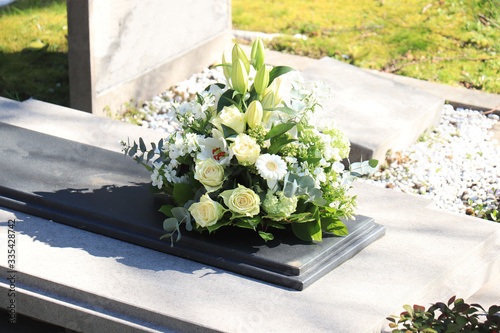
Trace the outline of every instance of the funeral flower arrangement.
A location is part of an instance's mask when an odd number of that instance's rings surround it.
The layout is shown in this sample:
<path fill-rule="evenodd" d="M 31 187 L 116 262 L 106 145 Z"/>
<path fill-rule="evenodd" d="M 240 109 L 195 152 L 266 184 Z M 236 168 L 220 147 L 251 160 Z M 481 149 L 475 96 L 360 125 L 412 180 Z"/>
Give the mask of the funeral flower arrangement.
<path fill-rule="evenodd" d="M 319 98 L 329 90 L 321 83 L 285 82 L 291 68 L 283 66 L 271 68 L 264 64 L 264 49 L 262 40 L 258 39 L 253 43 L 250 60 L 238 44 L 234 45 L 230 59 L 224 54 L 221 63 L 227 82 L 212 85 L 197 95 L 197 99 L 174 107 L 177 129 L 148 150 L 142 138 L 132 144 L 123 142 L 125 153 L 142 163 L 151 173 L 151 188 L 156 193 L 168 194 L 173 200 L 174 205 L 163 205 L 159 211 L 167 215 L 163 227 L 172 241 L 181 239 L 181 225 L 188 231 L 213 232 L 222 227 L 236 227 L 254 229 L 265 241 L 274 239 L 272 230 L 290 228 L 299 239 L 321 241 L 323 232 L 344 235 L 348 232 L 340 218 L 352 218 L 356 199 L 347 194 L 351 181 L 360 174 L 374 171 L 378 161 L 373 160 L 351 164 L 348 170 L 341 161 L 349 156 L 350 146 L 348 139 L 340 129 L 334 126 L 319 129 L 309 123 L 316 109 L 321 107 Z"/>

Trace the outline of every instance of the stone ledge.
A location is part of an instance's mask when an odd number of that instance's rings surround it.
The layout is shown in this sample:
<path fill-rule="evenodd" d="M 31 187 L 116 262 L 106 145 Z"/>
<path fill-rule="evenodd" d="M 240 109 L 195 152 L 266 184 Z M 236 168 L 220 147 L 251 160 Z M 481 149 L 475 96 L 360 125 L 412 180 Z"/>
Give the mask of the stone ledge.
<path fill-rule="evenodd" d="M 413 144 L 424 131 L 438 123 L 444 102 L 442 98 L 427 93 L 422 90 L 376 76 L 354 66 L 329 58 L 323 58 L 318 62 L 304 70 L 302 74 L 307 81 L 324 81 L 333 91 L 333 97 L 323 103 L 323 110 L 315 113 L 313 117 L 313 123 L 320 125 L 330 122 L 336 122 L 345 133 L 351 142 L 352 147 L 350 157 L 351 162 L 373 158 L 383 161 L 388 150 L 401 150 Z"/>
<path fill-rule="evenodd" d="M 207 329 L 227 332 L 248 331 L 299 332 L 308 327 L 311 332 L 378 332 L 386 326 L 385 317 L 402 311 L 402 304 L 426 304 L 450 298 L 453 294 L 466 299 L 480 288 L 479 283 L 499 274 L 498 255 L 500 251 L 500 225 L 494 223 L 433 208 L 430 200 L 356 182 L 352 193 L 359 196 L 359 214 L 369 214 L 387 228 L 387 235 L 374 243 L 303 291 L 297 292 L 233 274 L 223 270 L 165 254 L 10 210 L 0 209 L 0 221 L 16 218 L 17 243 L 20 256 L 18 271 L 51 283 L 39 283 L 37 287 L 61 285 L 72 289 L 75 301 L 89 300 L 88 294 L 114 300 L 120 304 L 129 304 L 166 318 L 166 326 L 172 317 Z M 0 237 L 5 237 L 7 225 L 0 222 Z M 126 306 L 119 313 L 131 313 Z M 5 267 L 5 258 L 1 258 L 0 265 Z"/>

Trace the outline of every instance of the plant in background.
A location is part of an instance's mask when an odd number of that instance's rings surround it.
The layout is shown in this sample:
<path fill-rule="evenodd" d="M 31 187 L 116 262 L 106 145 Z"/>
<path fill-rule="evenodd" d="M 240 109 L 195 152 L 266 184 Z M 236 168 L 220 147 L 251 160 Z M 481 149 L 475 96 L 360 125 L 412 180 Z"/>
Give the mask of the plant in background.
<path fill-rule="evenodd" d="M 412 307 L 408 305 L 402 306 L 406 310 L 398 316 L 393 315 L 387 319 L 392 322 L 388 325 L 393 329 L 392 333 L 415 332 L 438 333 L 469 332 L 484 333 L 498 333 L 500 328 L 500 306 L 492 305 L 486 312 L 480 304 L 466 304 L 463 299 L 454 296 L 448 300 L 447 304 L 440 302 L 433 304 L 427 311 L 424 306 L 415 305 Z M 400 326 L 404 326 L 401 330 Z"/>
<path fill-rule="evenodd" d="M 341 161 L 349 156 L 350 143 L 341 130 L 331 124 L 321 130 L 308 123 L 314 111 L 320 107 L 320 98 L 328 91 L 324 84 L 287 80 L 284 75 L 294 70 L 286 66 L 269 67 L 264 64 L 264 46 L 259 38 L 253 44 L 250 60 L 236 43 L 230 56 L 223 54 L 222 64 L 227 82 L 211 85 L 197 95 L 197 99 L 171 108 L 177 121 L 176 129 L 148 150 L 142 138 L 130 145 L 123 143 L 125 153 L 142 163 L 151 173 L 153 193 L 166 194 L 173 198 L 174 205 L 163 205 L 159 210 L 168 216 L 163 225 L 167 238 L 180 240 L 182 224 L 187 231 L 213 232 L 222 227 L 231 226 L 255 230 L 265 241 L 274 239 L 272 230 L 290 228 L 299 239 L 306 241 L 321 241 L 323 232 L 346 236 L 347 230 L 340 218 L 352 218 L 355 198 L 346 194 L 351 182 L 357 176 L 376 171 L 377 160 L 353 163 L 347 171 Z"/>

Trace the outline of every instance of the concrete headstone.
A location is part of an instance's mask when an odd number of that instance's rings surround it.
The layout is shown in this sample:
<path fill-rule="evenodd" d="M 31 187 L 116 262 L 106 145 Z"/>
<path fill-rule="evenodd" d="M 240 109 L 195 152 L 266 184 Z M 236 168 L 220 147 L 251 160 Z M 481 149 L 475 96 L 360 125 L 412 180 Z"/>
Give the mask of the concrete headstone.
<path fill-rule="evenodd" d="M 67 0 L 68 20 L 70 99 L 71 107 L 101 115 L 123 108 L 125 103 L 133 100 L 137 102 L 153 96 L 217 61 L 230 39 L 231 16 L 230 11 L 230 0 L 199 1 L 193 0 L 186 1 L 120 0 Z"/>

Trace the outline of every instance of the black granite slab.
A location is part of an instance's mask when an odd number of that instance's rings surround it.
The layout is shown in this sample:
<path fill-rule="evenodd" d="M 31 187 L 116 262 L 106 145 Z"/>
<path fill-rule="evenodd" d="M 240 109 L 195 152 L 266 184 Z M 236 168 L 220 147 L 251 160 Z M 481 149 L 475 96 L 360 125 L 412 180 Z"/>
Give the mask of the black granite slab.
<path fill-rule="evenodd" d="M 193 260 L 292 289 L 301 290 L 350 258 L 384 234 L 386 228 L 373 222 L 373 218 L 358 215 L 355 221 L 345 221 L 350 235 L 343 237 L 325 236 L 322 242 L 311 243 L 299 241 L 287 230 L 275 234 L 275 240 L 265 243 L 254 231 L 237 228 L 226 228 L 211 235 L 185 231 L 180 242 L 171 247 L 169 240 L 160 240 L 164 215 L 158 212 L 161 202 L 149 192 L 150 173 L 143 167 L 122 154 L 32 131 L 0 122 L 0 206 L 13 209 L 167 253 Z"/>

